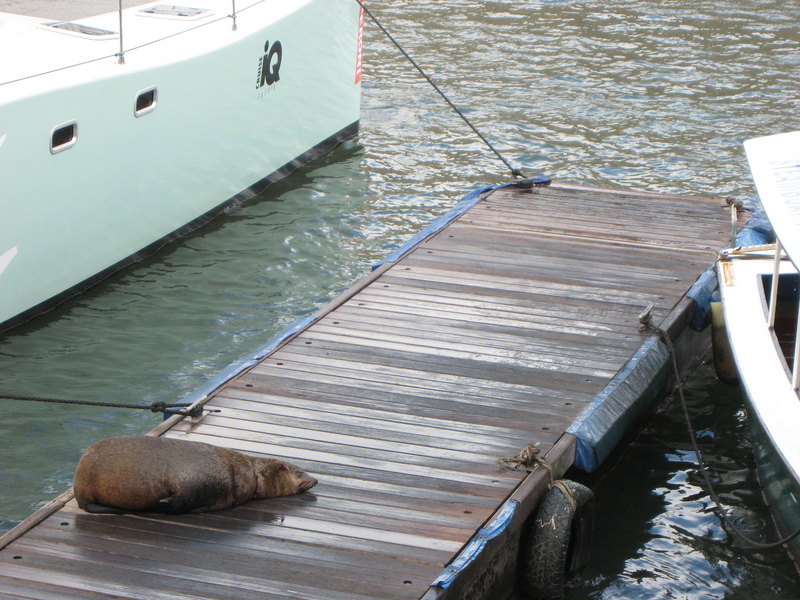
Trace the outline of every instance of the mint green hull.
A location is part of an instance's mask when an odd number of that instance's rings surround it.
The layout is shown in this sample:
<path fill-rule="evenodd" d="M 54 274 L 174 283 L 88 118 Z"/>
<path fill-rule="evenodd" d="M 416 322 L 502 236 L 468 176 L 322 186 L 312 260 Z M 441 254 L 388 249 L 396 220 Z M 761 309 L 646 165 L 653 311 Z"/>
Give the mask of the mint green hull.
<path fill-rule="evenodd" d="M 359 6 L 352 0 L 295 1 L 299 8 L 270 22 L 269 2 L 240 14 L 237 31 L 231 31 L 230 19 L 127 53 L 123 66 L 114 59 L 0 87 L 0 154 L 2 218 L 0 222 L 0 324 L 11 324 L 117 267 L 131 257 L 190 225 L 250 188 L 293 161 L 313 158 L 316 151 L 355 131 L 359 117 L 360 84 L 356 75 L 359 44 Z M 74 146 L 54 154 L 49 147 L 52 129 L 70 121 L 78 125 Z M 138 117 L 133 114 L 138 93 L 156 87 L 158 100 L 152 110 Z M 258 26 L 259 9 L 267 25 Z M 180 60 L 169 61 L 170 49 Z"/>

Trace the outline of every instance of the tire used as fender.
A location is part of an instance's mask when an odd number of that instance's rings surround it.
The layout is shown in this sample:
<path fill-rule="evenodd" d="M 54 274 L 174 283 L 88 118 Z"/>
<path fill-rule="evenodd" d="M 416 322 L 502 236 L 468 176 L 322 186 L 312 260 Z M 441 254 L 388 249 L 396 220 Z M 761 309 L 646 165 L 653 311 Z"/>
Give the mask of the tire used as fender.
<path fill-rule="evenodd" d="M 594 496 L 591 490 L 581 484 L 568 480 L 557 480 L 541 502 L 521 540 L 519 563 L 519 583 L 522 592 L 534 600 L 560 600 L 564 595 L 565 584 L 568 578 L 588 562 L 594 518 Z"/>

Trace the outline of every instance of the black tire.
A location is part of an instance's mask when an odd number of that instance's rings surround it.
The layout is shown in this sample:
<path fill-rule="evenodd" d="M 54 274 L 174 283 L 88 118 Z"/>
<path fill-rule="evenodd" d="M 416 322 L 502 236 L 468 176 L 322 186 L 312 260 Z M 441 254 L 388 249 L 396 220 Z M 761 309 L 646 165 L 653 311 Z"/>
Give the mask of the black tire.
<path fill-rule="evenodd" d="M 561 600 L 564 595 L 565 584 L 569 576 L 587 563 L 594 515 L 594 497 L 592 491 L 580 484 L 567 480 L 559 480 L 549 491 L 538 507 L 521 542 L 519 569 L 519 580 L 521 591 L 529 597 L 538 600 Z"/>

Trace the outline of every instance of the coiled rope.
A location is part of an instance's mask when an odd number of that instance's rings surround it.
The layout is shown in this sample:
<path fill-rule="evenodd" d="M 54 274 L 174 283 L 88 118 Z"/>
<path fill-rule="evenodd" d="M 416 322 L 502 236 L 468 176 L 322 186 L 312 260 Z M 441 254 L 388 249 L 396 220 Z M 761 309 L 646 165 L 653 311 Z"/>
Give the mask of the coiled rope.
<path fill-rule="evenodd" d="M 760 549 L 773 549 L 784 545 L 800 535 L 800 529 L 774 542 L 762 542 L 752 539 L 743 531 L 728 517 L 727 512 L 715 491 L 707 471 L 705 460 L 696 438 L 689 413 L 682 385 L 674 346 L 668 332 L 652 324 L 649 311 L 645 310 L 640 317 L 643 327 L 658 333 L 667 346 L 671 356 L 671 360 L 676 381 L 676 386 L 693 450 L 697 458 L 699 469 L 705 483 L 710 496 L 716 505 L 717 513 L 727 527 L 736 535 L 748 544 Z"/>
<path fill-rule="evenodd" d="M 366 6 L 362 0 L 355 0 L 369 17 L 432 87 L 484 143 L 506 166 L 514 177 L 520 179 L 527 179 L 521 170 L 513 166 L 494 146 L 469 120 L 463 113 L 448 97 L 382 24 Z"/>
<path fill-rule="evenodd" d="M 202 404 L 188 410 L 184 410 L 192 405 L 187 403 L 167 404 L 163 402 L 156 402 L 149 405 L 136 405 L 90 401 L 70 400 L 54 398 L 48 398 L 28 396 L 0 394 L 0 399 L 37 402 L 52 403 L 70 405 L 95 406 L 99 407 L 141 410 L 149 410 L 152 412 L 160 412 L 165 414 L 174 415 L 174 414 L 193 417 L 201 415 L 204 410 L 208 412 L 220 412 L 218 409 L 204 409 Z"/>

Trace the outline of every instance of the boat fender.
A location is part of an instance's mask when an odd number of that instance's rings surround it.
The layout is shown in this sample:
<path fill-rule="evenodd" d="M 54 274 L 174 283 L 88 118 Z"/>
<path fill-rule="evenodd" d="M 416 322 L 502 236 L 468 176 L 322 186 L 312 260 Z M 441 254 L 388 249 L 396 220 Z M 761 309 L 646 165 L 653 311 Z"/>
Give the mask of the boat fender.
<path fill-rule="evenodd" d="M 560 600 L 564 595 L 565 584 L 568 578 L 588 562 L 594 516 L 594 496 L 591 490 L 581 484 L 568 480 L 557 480 L 541 502 L 521 540 L 519 566 L 519 583 L 521 591 L 530 598 L 537 600 Z"/>
<path fill-rule="evenodd" d="M 739 376 L 728 337 L 722 306 L 718 291 L 713 294 L 710 302 L 712 323 L 712 349 L 716 376 L 722 382 L 729 385 L 739 385 Z"/>

